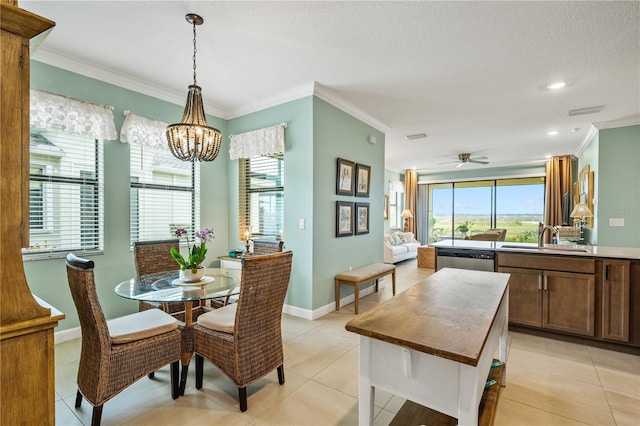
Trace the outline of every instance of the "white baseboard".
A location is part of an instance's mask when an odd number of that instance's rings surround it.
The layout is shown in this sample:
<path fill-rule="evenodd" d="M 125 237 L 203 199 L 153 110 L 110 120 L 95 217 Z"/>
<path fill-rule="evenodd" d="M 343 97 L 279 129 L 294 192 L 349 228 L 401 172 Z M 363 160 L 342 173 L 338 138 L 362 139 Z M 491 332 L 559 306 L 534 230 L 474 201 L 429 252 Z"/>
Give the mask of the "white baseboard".
<path fill-rule="evenodd" d="M 79 326 L 74 328 L 68 329 L 60 331 L 54 333 L 54 343 L 57 344 L 62 343 L 80 338 L 81 338 L 81 330 Z"/>
<path fill-rule="evenodd" d="M 325 315 L 335 311 L 335 302 L 331 302 L 323 306 L 314 310 L 309 310 L 286 304 L 283 307 L 283 313 L 309 320 L 315 320 Z M 63 343 L 72 340 L 77 339 L 81 337 L 81 332 L 80 327 L 73 328 L 60 331 L 54 333 L 54 340 L 55 344 Z M 354 293 L 340 299 L 340 306 L 342 307 L 354 302 L 355 300 Z M 375 292 L 375 285 L 372 285 L 367 288 L 359 292 L 360 299 Z M 385 289 L 384 278 L 379 279 L 379 290 Z"/>

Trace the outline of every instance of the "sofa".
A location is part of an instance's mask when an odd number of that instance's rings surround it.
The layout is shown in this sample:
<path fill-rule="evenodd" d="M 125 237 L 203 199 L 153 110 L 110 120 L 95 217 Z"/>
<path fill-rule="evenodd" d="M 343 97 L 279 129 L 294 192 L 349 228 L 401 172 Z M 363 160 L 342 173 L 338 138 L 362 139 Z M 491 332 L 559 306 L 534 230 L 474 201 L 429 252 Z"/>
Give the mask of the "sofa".
<path fill-rule="evenodd" d="M 392 264 L 405 260 L 415 258 L 417 257 L 417 248 L 421 246 L 420 242 L 416 240 L 412 232 L 406 232 L 394 231 L 389 233 L 384 234 L 384 262 Z"/>

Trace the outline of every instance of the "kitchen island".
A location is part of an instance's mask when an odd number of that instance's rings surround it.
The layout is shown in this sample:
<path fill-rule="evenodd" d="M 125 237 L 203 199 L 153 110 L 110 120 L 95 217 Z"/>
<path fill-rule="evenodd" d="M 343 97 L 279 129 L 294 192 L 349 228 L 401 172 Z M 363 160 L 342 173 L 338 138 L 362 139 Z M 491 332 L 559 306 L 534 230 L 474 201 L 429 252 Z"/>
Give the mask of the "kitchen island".
<path fill-rule="evenodd" d="M 511 329 L 640 355 L 640 248 L 590 246 L 567 244 L 555 245 L 549 244 L 539 247 L 535 244 L 465 240 L 444 240 L 432 245 L 436 248 L 436 270 L 441 267 L 437 264 L 472 266 L 477 263 L 476 254 L 490 255 L 491 259 L 483 259 L 485 264 L 493 265 L 493 270 L 511 274 L 510 289 L 509 320 Z"/>
<path fill-rule="evenodd" d="M 359 392 L 359 424 L 372 424 L 375 388 L 379 387 L 426 407 L 456 418 L 461 425 L 478 425 L 478 409 L 495 351 L 499 345 L 499 360 L 506 361 L 508 290 L 508 274 L 451 269 L 443 269 L 396 296 L 348 322 L 345 329 L 360 335 Z M 503 373 L 501 385 L 505 384 L 506 377 Z"/>

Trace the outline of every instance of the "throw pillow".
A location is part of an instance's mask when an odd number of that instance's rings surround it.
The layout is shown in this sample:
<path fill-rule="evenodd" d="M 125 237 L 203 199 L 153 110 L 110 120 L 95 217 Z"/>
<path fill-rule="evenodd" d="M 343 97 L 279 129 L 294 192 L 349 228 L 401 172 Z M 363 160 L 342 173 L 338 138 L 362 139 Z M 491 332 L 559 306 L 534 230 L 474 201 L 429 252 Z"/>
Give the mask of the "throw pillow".
<path fill-rule="evenodd" d="M 388 245 L 394 246 L 395 244 L 393 237 L 389 234 L 385 234 L 384 238 Z"/>
<path fill-rule="evenodd" d="M 394 244 L 392 245 L 398 245 L 402 243 L 402 242 L 399 237 L 397 231 L 396 233 L 392 233 L 391 235 L 394 241 Z"/>
<path fill-rule="evenodd" d="M 411 232 L 406 232 L 402 234 L 403 239 L 405 243 L 409 243 L 413 241 L 413 233 Z"/>

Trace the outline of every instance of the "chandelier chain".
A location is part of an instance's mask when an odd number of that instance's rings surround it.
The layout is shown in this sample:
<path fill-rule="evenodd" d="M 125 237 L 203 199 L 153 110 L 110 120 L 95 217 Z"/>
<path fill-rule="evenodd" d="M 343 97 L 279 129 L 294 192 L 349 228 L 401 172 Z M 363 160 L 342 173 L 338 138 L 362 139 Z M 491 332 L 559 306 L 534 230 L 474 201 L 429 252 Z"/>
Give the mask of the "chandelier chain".
<path fill-rule="evenodd" d="M 196 55 L 197 51 L 196 42 L 196 23 L 194 20 L 193 25 L 193 75 L 194 85 L 197 85 L 196 70 Z"/>

